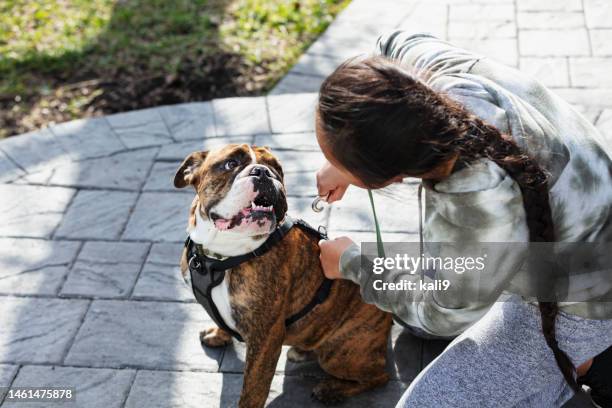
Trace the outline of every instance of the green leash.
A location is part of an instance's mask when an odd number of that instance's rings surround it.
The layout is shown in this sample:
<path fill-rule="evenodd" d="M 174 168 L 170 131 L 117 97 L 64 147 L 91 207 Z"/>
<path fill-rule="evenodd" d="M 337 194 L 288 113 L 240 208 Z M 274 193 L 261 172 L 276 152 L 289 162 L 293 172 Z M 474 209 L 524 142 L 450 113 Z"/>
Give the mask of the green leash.
<path fill-rule="evenodd" d="M 370 202 L 372 209 L 376 233 L 377 247 L 378 256 L 384 258 L 385 256 L 384 247 L 382 239 L 379 225 L 376 212 L 372 191 L 368 188 L 368 193 Z"/>

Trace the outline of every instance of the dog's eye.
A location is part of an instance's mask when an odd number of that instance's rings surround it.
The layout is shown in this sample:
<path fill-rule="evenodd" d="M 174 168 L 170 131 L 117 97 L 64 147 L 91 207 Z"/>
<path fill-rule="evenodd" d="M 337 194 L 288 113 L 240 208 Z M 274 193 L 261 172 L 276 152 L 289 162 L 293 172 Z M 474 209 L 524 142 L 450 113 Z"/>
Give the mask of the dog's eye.
<path fill-rule="evenodd" d="M 225 170 L 232 170 L 238 166 L 238 161 L 234 159 L 230 159 L 226 161 L 225 162 L 223 166 Z"/>

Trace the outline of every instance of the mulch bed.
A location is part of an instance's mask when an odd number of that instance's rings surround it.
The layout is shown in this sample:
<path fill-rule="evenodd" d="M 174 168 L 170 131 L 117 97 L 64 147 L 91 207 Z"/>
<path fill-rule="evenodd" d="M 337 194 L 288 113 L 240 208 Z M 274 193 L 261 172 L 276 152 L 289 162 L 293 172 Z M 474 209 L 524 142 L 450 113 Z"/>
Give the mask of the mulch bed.
<path fill-rule="evenodd" d="M 5 135 L 12 135 L 24 133 L 51 123 L 60 123 L 73 119 L 72 113 L 66 108 L 68 104 L 78 98 L 87 100 L 80 109 L 83 118 L 162 105 L 194 101 L 204 101 L 220 97 L 258 95 L 270 86 L 265 64 L 254 66 L 245 62 L 241 55 L 220 51 L 212 55 L 200 56 L 192 60 L 182 61 L 177 73 L 170 76 L 140 76 L 134 70 L 128 74 L 117 72 L 107 78 L 102 79 L 87 71 L 73 73 L 71 80 L 66 84 L 67 79 L 60 76 L 54 78 L 40 77 L 53 91 L 46 95 L 34 95 L 17 98 L 0 98 L 0 128 Z"/>

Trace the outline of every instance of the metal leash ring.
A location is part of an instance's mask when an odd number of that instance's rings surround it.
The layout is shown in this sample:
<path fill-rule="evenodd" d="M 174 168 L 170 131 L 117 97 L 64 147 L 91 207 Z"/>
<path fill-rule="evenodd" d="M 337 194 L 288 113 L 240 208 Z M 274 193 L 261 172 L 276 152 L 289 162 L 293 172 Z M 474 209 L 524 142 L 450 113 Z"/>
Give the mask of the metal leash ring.
<path fill-rule="evenodd" d="M 328 196 L 317 196 L 312 203 L 311 207 L 314 212 L 319 213 L 323 211 L 325 207 L 324 203 L 326 202 Z"/>

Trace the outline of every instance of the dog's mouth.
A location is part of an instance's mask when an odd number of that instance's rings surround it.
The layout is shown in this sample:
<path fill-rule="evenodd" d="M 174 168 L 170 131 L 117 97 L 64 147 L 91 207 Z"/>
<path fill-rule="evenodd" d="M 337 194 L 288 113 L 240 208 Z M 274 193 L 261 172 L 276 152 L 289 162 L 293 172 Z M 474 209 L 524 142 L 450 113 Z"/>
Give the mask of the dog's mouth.
<path fill-rule="evenodd" d="M 237 213 L 230 218 L 222 218 L 219 214 L 212 212 L 208 215 L 218 230 L 229 230 L 247 223 L 252 224 L 256 224 L 260 227 L 263 227 L 268 221 L 274 221 L 275 216 L 273 203 L 266 197 L 262 195 L 259 195 L 247 206 L 243 208 Z"/>

